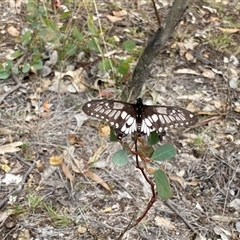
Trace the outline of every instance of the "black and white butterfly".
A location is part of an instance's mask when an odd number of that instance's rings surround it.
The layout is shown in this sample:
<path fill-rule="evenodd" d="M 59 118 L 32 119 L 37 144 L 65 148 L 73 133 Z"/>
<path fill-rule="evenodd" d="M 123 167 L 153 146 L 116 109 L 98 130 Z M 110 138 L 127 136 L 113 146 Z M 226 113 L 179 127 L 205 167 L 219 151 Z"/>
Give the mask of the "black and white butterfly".
<path fill-rule="evenodd" d="M 84 104 L 82 110 L 88 115 L 105 121 L 111 126 L 112 126 L 119 140 L 120 140 L 125 136 L 132 133 L 136 133 L 140 135 L 149 135 L 151 131 L 156 131 L 160 137 L 169 129 L 183 126 L 187 126 L 194 125 L 197 121 L 197 117 L 191 112 L 187 110 L 177 107 L 168 106 L 150 105 L 144 105 L 142 99 L 138 97 L 136 104 L 127 103 L 127 102 L 118 101 L 102 99 L 97 100 L 93 100 Z"/>

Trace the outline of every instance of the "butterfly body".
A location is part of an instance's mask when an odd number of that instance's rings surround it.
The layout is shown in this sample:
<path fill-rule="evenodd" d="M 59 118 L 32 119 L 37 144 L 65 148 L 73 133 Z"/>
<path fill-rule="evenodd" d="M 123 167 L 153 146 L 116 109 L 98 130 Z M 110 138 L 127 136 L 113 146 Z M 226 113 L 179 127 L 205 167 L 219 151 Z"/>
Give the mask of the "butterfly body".
<path fill-rule="evenodd" d="M 113 127 L 117 136 L 120 141 L 122 137 L 132 133 L 136 133 L 140 135 L 149 135 L 149 133 L 156 130 L 160 136 L 170 128 L 174 128 L 184 126 L 189 126 L 194 124 L 197 122 L 197 118 L 194 114 L 187 110 L 177 107 L 168 106 L 150 105 L 144 105 L 142 99 L 138 97 L 136 104 L 129 103 L 120 101 L 108 100 L 104 99 L 98 100 L 93 100 L 84 104 L 82 109 L 87 115 L 106 121 L 109 125 Z"/>

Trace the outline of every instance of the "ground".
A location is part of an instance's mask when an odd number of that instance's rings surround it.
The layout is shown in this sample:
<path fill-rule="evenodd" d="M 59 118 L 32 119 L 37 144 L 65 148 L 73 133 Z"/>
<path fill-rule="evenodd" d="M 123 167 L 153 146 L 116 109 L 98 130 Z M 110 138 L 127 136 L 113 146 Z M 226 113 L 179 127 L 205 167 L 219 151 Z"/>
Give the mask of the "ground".
<path fill-rule="evenodd" d="M 0 187 L 0 239 L 117 239 L 131 221 L 143 213 L 151 196 L 150 188 L 136 168 L 134 158 L 130 158 L 128 164 L 122 167 L 115 166 L 110 157 L 122 146 L 116 142 L 109 142 L 109 137 L 100 131 L 100 121 L 87 118 L 81 110 L 81 106 L 86 102 L 104 92 L 106 86 L 106 93 L 117 98 L 121 88 L 114 80 L 105 80 L 104 75 L 92 74 L 97 68 L 99 56 L 85 52 L 84 64 L 68 61 L 67 65 L 74 65 L 74 73 L 80 66 L 84 71 L 84 85 L 79 85 L 78 91 L 54 91 L 54 76 L 43 77 L 38 71 L 18 76 L 17 80 L 10 77 L 0 82 L 0 95 L 1 99 L 0 112 Z M 122 239 L 240 239 L 240 114 L 240 85 L 239 81 L 240 67 L 240 26 L 239 22 L 240 6 L 238 1 L 191 1 L 188 9 L 173 36 L 151 67 L 151 76 L 143 90 L 143 99 L 148 103 L 156 103 L 162 105 L 172 105 L 186 108 L 198 115 L 199 123 L 189 129 L 176 129 L 168 132 L 163 142 L 173 143 L 177 150 L 176 157 L 159 165 L 152 163 L 151 167 L 164 169 L 169 179 L 173 194 L 168 203 L 158 199 L 142 221 L 135 227 L 125 233 Z M 95 17 L 97 8 L 105 35 L 119 37 L 120 41 L 132 39 L 139 48 L 144 47 L 148 39 L 158 27 L 151 1 L 122 1 L 118 4 L 96 1 L 96 9 L 91 4 L 83 9 L 90 8 Z M 0 5 L 1 21 L 1 48 L 0 63 L 4 63 L 11 50 L 16 49 L 20 39 L 8 28 L 13 25 L 20 33 L 26 24 L 25 18 L 26 4 L 21 2 L 18 13 L 7 1 L 2 1 Z M 107 20 L 106 15 L 121 9 L 127 10 L 128 14 L 115 23 Z M 160 17 L 163 21 L 170 7 L 166 0 L 159 4 Z M 87 13 L 83 11 L 76 17 L 79 23 L 83 22 Z M 52 65 L 52 72 L 56 75 L 59 69 Z M 131 138 L 126 138 L 126 142 L 131 142 Z M 122 51 L 120 55 L 129 54 Z M 139 50 L 134 55 L 140 55 Z M 96 92 L 96 86 L 101 89 Z"/>

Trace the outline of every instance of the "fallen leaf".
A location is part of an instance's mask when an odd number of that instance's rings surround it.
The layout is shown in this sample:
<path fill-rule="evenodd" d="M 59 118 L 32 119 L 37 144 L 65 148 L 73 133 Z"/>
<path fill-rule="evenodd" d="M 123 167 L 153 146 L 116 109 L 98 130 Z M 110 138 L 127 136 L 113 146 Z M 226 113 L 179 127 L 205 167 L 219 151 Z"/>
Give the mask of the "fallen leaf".
<path fill-rule="evenodd" d="M 19 36 L 19 32 L 15 27 L 11 26 L 10 27 L 9 26 L 7 30 L 8 32 L 11 36 L 15 37 Z"/>
<path fill-rule="evenodd" d="M 166 228 L 170 230 L 174 230 L 175 228 L 175 227 L 171 222 L 171 221 L 165 218 L 163 218 L 158 216 L 155 218 L 155 222 L 157 226 L 160 226 Z"/>
<path fill-rule="evenodd" d="M 74 181 L 74 178 L 67 166 L 63 161 L 62 163 L 62 170 L 66 177 L 72 182 Z"/>
<path fill-rule="evenodd" d="M 109 21 L 113 23 L 116 22 L 121 21 L 123 18 L 110 15 L 106 15 L 106 17 Z"/>
<path fill-rule="evenodd" d="M 5 128 L 0 128 L 0 135 L 8 135 L 12 133 L 12 130 Z"/>
<path fill-rule="evenodd" d="M 99 211 L 101 213 L 113 212 L 112 211 L 112 207 L 108 207 L 104 209 Z"/>
<path fill-rule="evenodd" d="M 228 216 L 218 215 L 214 215 L 210 217 L 212 220 L 222 222 L 227 222 L 228 223 L 234 220 L 232 216 Z"/>
<path fill-rule="evenodd" d="M 93 156 L 89 158 L 88 164 L 90 164 L 98 160 L 103 151 L 106 149 L 106 145 L 104 145 L 95 150 L 95 152 Z"/>
<path fill-rule="evenodd" d="M 62 153 L 61 155 L 56 156 L 58 155 L 51 156 L 49 161 L 50 165 L 57 166 L 62 164 L 64 157 Z"/>
<path fill-rule="evenodd" d="M 101 125 L 99 131 L 101 136 L 106 137 L 104 136 L 109 136 L 110 134 L 110 127 L 107 125 Z"/>
<path fill-rule="evenodd" d="M 11 168 L 6 164 L 2 164 L 1 167 L 2 170 L 7 173 L 10 172 Z"/>
<path fill-rule="evenodd" d="M 199 73 L 194 70 L 186 68 L 182 68 L 184 69 L 179 69 L 175 71 L 174 72 L 174 73 L 183 74 L 189 74 L 196 75 L 200 75 L 200 73 Z"/>
<path fill-rule="evenodd" d="M 0 147 L 0 154 L 10 153 L 19 151 L 22 149 L 17 147 L 24 145 L 23 144 L 23 142 L 14 142 L 12 143 L 1 146 Z"/>
<path fill-rule="evenodd" d="M 127 15 L 127 11 L 125 10 L 122 10 L 118 11 L 112 11 L 112 13 L 113 15 L 118 17 L 122 16 L 126 16 Z"/>
<path fill-rule="evenodd" d="M 215 73 L 213 72 L 209 69 L 204 69 L 203 74 L 202 72 L 202 76 L 210 79 L 215 79 Z"/>
<path fill-rule="evenodd" d="M 23 176 L 19 174 L 17 175 L 9 173 L 6 173 L 3 179 L 1 179 L 1 183 L 5 183 L 7 185 L 15 184 L 17 185 L 21 183 L 23 178 Z"/>
<path fill-rule="evenodd" d="M 49 101 L 48 100 L 43 103 L 43 107 L 44 111 L 49 112 L 50 110 Z"/>
<path fill-rule="evenodd" d="M 81 234 L 84 234 L 87 230 L 88 229 L 84 226 L 80 226 L 77 228 L 77 232 Z"/>
<path fill-rule="evenodd" d="M 72 145 L 74 144 L 79 146 L 83 146 L 84 145 L 82 139 L 81 141 L 80 137 L 70 134 L 69 134 L 67 138 L 68 138 L 69 143 Z"/>
<path fill-rule="evenodd" d="M 169 179 L 173 181 L 178 182 L 184 189 L 184 184 L 185 182 L 183 178 L 175 175 L 171 175 L 173 176 L 169 176 Z"/>
<path fill-rule="evenodd" d="M 237 211 L 240 211 L 240 199 L 238 198 L 234 199 L 234 200 L 230 202 L 229 206 L 233 208 Z"/>
<path fill-rule="evenodd" d="M 6 219 L 12 214 L 13 214 L 14 210 L 12 209 L 6 209 L 5 211 L 1 211 L 0 214 L 0 221 L 1 223 L 5 222 Z"/>
<path fill-rule="evenodd" d="M 83 173 L 85 176 L 91 179 L 102 186 L 107 190 L 112 193 L 112 191 L 109 186 L 108 186 L 106 182 L 104 182 L 104 181 L 101 177 L 94 173 L 88 170 L 85 170 Z"/>
<path fill-rule="evenodd" d="M 219 30 L 225 33 L 231 33 L 229 34 L 234 33 L 235 33 L 239 31 L 240 31 L 240 29 L 234 28 L 224 28 L 218 27 Z"/>
<path fill-rule="evenodd" d="M 192 61 L 194 59 L 193 55 L 189 52 L 186 52 L 185 57 L 187 61 Z"/>

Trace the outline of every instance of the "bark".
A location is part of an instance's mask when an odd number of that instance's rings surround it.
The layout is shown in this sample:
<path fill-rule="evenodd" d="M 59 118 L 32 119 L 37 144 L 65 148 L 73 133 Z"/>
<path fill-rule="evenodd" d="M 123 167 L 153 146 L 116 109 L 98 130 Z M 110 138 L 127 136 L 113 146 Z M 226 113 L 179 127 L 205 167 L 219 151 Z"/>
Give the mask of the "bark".
<path fill-rule="evenodd" d="M 137 64 L 134 70 L 132 77 L 125 88 L 122 93 L 122 99 L 126 101 L 126 99 L 134 102 L 141 92 L 144 83 L 148 80 L 150 73 L 150 66 L 153 61 L 160 52 L 164 47 L 170 37 L 173 33 L 176 27 L 180 21 L 188 6 L 188 0 L 175 0 L 166 18 L 162 27 L 157 30 L 153 36 L 149 41 L 147 45 L 139 59 Z"/>

